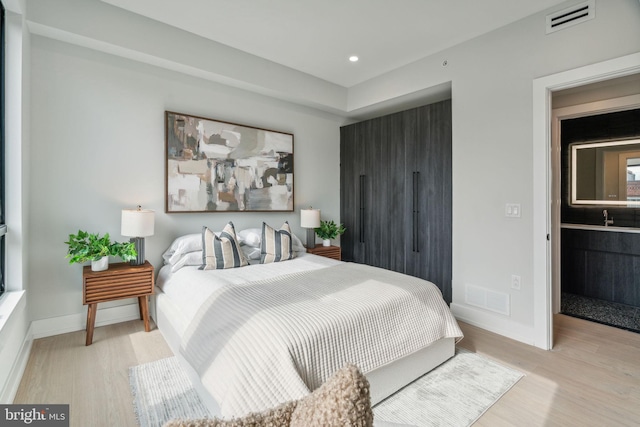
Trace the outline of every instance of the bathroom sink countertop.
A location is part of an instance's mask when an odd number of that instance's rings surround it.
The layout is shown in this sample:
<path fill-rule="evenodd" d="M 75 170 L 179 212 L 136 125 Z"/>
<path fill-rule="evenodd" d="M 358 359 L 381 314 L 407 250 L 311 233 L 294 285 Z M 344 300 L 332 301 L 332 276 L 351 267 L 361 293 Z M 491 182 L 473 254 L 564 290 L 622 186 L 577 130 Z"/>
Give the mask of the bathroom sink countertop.
<path fill-rule="evenodd" d="M 573 229 L 577 229 L 597 231 L 619 232 L 628 233 L 640 233 L 640 228 L 628 227 L 612 226 L 596 225 L 582 224 L 562 223 L 561 228 Z"/>

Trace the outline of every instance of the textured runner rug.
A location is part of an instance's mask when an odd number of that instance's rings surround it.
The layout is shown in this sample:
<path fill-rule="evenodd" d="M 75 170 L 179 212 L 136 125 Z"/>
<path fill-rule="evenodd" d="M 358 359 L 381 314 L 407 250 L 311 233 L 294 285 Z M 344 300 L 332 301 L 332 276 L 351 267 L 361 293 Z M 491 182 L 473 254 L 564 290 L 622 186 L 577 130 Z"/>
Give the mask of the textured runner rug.
<path fill-rule="evenodd" d="M 522 373 L 499 364 L 489 359 L 463 349 L 457 349 L 454 357 L 378 404 L 374 408 L 374 422 L 385 421 L 416 426 L 440 426 L 463 427 L 470 426 L 522 377 Z M 200 418 L 211 415 L 202 403 L 176 358 L 172 357 L 130 368 L 130 383 L 134 401 L 134 410 L 141 427 L 160 427 L 168 420 L 178 418 Z"/>
<path fill-rule="evenodd" d="M 472 424 L 524 376 L 521 372 L 504 366 L 487 358 L 463 349 L 456 349 L 456 355 L 435 369 L 406 386 L 374 407 L 374 419 L 382 420 L 418 426 L 465 427 Z"/>
<path fill-rule="evenodd" d="M 212 417 L 199 397 L 188 377 L 184 372 L 177 358 L 171 357 L 129 368 L 130 385 L 133 398 L 134 411 L 140 427 L 160 427 L 166 422 L 173 419 L 182 419 Z"/>

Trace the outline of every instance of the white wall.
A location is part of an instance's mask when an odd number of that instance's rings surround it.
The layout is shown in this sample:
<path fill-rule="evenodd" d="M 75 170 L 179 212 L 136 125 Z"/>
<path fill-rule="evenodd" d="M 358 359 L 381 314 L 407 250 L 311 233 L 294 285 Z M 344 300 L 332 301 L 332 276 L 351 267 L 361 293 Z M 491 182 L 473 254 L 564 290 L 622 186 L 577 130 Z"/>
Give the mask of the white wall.
<path fill-rule="evenodd" d="M 29 0 L 28 20 L 31 31 L 36 34 L 100 50 L 210 80 L 308 106 L 320 106 L 330 111 L 342 111 L 346 104 L 346 92 L 345 88 L 310 75 L 236 49 L 195 35 L 124 10 L 99 0 Z M 213 16 L 212 25 L 216 24 Z"/>
<path fill-rule="evenodd" d="M 533 229 L 533 175 L 532 80 L 539 77 L 640 51 L 640 3 L 629 0 L 596 2 L 596 19 L 549 35 L 544 34 L 544 14 L 539 14 L 459 47 L 459 53 L 466 59 L 453 79 L 454 151 L 454 221 L 454 313 L 474 323 L 520 340 L 542 346 L 547 343 L 536 342 L 534 330 Z M 479 311 L 465 304 L 465 288 L 467 284 L 479 285 L 495 291 L 509 294 L 511 299 L 511 314 L 508 318 Z M 504 204 L 512 202 L 522 204 L 522 219 L 504 217 Z M 481 176 L 475 176 L 476 187 L 470 186 L 465 172 L 478 169 L 479 164 L 482 168 Z M 522 289 L 518 291 L 510 289 L 511 274 L 522 276 Z"/>
<path fill-rule="evenodd" d="M 29 330 L 30 322 L 30 314 L 25 295 L 29 290 L 28 257 L 28 217 L 28 194 L 29 119 L 29 50 L 30 40 L 23 14 L 25 2 L 16 0 L 2 3 L 6 6 L 5 25 L 5 121 L 6 207 L 6 221 L 8 228 L 6 239 L 6 271 L 5 282 L 7 291 L 0 299 L 0 359 L 2 363 L 0 367 L 0 403 L 11 403 L 26 364 L 31 342 Z"/>
<path fill-rule="evenodd" d="M 28 288 L 28 228 L 27 224 L 29 208 L 28 204 L 29 174 L 29 120 L 30 106 L 29 102 L 30 84 L 29 76 L 30 46 L 30 38 L 23 15 L 8 10 L 5 18 L 7 43 L 5 55 L 6 70 L 5 79 L 6 94 L 5 99 L 6 104 L 5 133 L 6 146 L 5 151 L 6 174 L 8 178 L 6 182 L 6 218 L 9 231 L 6 238 L 7 263 L 8 265 L 6 283 L 8 291 L 16 291 Z"/>
<path fill-rule="evenodd" d="M 640 51 L 640 3 L 635 0 L 598 0 L 596 4 L 596 19 L 545 36 L 545 12 L 525 19 L 349 89 L 349 108 L 356 108 L 452 80 L 453 122 L 453 310 L 458 317 L 480 326 L 529 343 L 533 343 L 533 241 L 532 202 L 533 198 L 532 123 L 532 82 L 535 78 L 626 55 Z M 511 314 L 506 316 L 473 307 L 465 303 L 465 290 L 468 283 L 510 296 Z M 521 203 L 523 216 L 518 219 L 505 217 L 505 203 Z M 511 274 L 522 276 L 520 292 L 510 289 Z M 568 2 L 554 9 L 561 9 L 576 2 Z"/>
<path fill-rule="evenodd" d="M 313 110 L 108 55 L 37 37 L 34 42 L 32 86 L 32 139 L 30 228 L 32 232 L 30 262 L 34 319 L 81 313 L 79 267 L 64 265 L 65 235 L 80 228 L 103 230 L 118 236 L 120 208 L 140 203 L 158 211 L 158 230 L 169 230 L 147 239 L 150 258 L 157 263 L 160 253 L 174 235 L 194 230 L 210 220 L 221 225 L 226 219 L 208 215 L 163 215 L 162 110 L 169 109 L 295 133 L 296 137 L 296 208 L 312 203 L 336 219 L 338 215 L 338 118 Z M 533 342 L 533 237 L 532 82 L 536 78 L 640 51 L 640 3 L 635 0 L 597 0 L 594 20 L 545 36 L 545 14 L 575 3 L 571 1 L 348 89 L 346 114 L 451 83 L 453 98 L 453 309 L 458 316 L 473 323 L 526 342 Z M 40 34 L 176 69 L 177 56 L 149 46 L 148 41 L 133 39 L 128 52 L 125 37 L 133 23 L 142 35 L 147 30 L 162 38 L 160 24 L 111 10 L 96 0 L 60 0 L 53 5 L 47 0 L 31 1 L 32 29 Z M 512 314 L 505 316 L 472 307 L 464 302 L 467 283 L 509 295 Z M 274 96 L 289 100 L 296 87 L 283 88 L 283 79 L 276 76 L 277 84 L 254 89 L 260 93 L 283 92 Z M 310 94 L 311 103 L 333 111 L 341 102 L 340 91 L 331 90 L 331 101 Z M 504 218 L 504 203 L 521 203 L 522 218 Z M 295 85 L 310 85 L 304 93 L 316 94 L 323 91 L 315 80 L 300 77 Z M 86 25 L 81 12 L 104 12 L 100 25 Z M 522 276 L 522 289 L 516 292 L 509 287 L 512 273 Z M 237 221 L 240 226 L 259 220 L 256 215 L 244 214 Z M 210 69 L 193 72 L 207 79 L 220 70 Z M 264 84 L 253 75 L 244 87 Z M 288 216 L 273 214 L 274 223 Z M 170 33 L 187 41 L 186 34 Z M 109 30 L 115 22 L 118 35 Z M 144 167 L 136 171 L 141 159 Z"/>
<path fill-rule="evenodd" d="M 602 82 L 580 86 L 576 88 L 554 92 L 552 95 L 552 105 L 553 109 L 563 108 L 573 106 L 635 95 L 640 94 L 640 74 L 634 74 L 632 75 L 613 79 Z"/>
<path fill-rule="evenodd" d="M 342 118 L 218 84 L 34 35 L 32 42 L 31 73 L 31 117 L 32 125 L 30 214 L 31 242 L 30 264 L 31 278 L 30 303 L 34 320 L 83 314 L 81 265 L 68 265 L 65 258 L 67 235 L 80 229 L 102 233 L 108 232 L 115 240 L 128 240 L 120 235 L 120 211 L 138 204 L 156 211 L 155 235 L 146 239 L 147 257 L 158 269 L 161 265 L 161 254 L 176 236 L 187 233 L 199 232 L 204 225 L 220 229 L 231 219 L 238 229 L 260 226 L 262 220 L 279 227 L 287 219 L 297 234 L 304 239 L 299 223 L 299 208 L 311 205 L 321 209 L 324 219 L 339 219 L 339 128 Z M 286 132 L 294 133 L 294 213 L 242 213 L 164 214 L 164 113 L 165 109 Z M 101 305 L 102 309 L 131 302 L 124 301 Z"/>

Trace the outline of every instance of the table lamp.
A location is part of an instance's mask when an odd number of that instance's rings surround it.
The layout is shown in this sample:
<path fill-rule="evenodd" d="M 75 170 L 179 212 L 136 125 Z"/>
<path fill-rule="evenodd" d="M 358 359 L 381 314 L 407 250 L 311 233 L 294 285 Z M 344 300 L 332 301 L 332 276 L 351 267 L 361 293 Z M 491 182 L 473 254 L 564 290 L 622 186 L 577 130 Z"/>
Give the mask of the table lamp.
<path fill-rule="evenodd" d="M 315 247 L 315 233 L 314 228 L 320 227 L 320 210 L 309 207 L 309 209 L 301 209 L 301 228 L 307 228 L 307 248 L 311 249 Z"/>
<path fill-rule="evenodd" d="M 131 265 L 142 265 L 145 261 L 145 237 L 154 235 L 154 211 L 143 209 L 139 206 L 135 209 L 123 209 L 121 219 L 121 232 L 122 236 L 131 237 L 129 241 L 134 243 L 137 254 L 136 260 L 131 260 Z"/>

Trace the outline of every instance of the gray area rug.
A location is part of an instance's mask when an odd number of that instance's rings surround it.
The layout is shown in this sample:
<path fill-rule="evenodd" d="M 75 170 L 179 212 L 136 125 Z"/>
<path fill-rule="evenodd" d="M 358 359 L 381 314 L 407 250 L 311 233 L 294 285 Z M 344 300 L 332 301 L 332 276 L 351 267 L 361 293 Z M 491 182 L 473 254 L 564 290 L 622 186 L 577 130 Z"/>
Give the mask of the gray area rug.
<path fill-rule="evenodd" d="M 441 426 L 464 427 L 471 425 L 522 377 L 521 373 L 463 349 L 457 349 L 454 357 L 386 399 L 374 407 L 375 420 L 418 426 Z M 136 415 L 141 427 L 159 427 L 169 420 L 177 418 L 201 418 L 210 416 L 175 357 L 173 357 L 129 368 L 130 381 Z"/>
<path fill-rule="evenodd" d="M 461 349 L 456 349 L 456 355 L 441 365 L 381 402 L 374 407 L 374 419 L 419 426 L 465 427 L 471 425 L 503 395 L 524 376 L 521 372 L 508 368 L 480 355 Z"/>
<path fill-rule="evenodd" d="M 133 398 L 134 411 L 140 427 L 158 427 L 170 420 L 180 418 L 185 419 L 210 417 L 209 412 L 200 399 L 189 379 L 182 369 L 180 363 L 176 357 L 171 357 L 129 368 L 130 385 Z"/>

